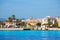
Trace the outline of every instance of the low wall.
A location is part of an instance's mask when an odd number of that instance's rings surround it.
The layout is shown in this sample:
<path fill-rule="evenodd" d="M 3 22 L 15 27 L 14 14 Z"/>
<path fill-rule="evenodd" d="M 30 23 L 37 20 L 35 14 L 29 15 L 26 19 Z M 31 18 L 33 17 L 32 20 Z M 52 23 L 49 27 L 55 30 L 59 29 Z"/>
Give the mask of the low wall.
<path fill-rule="evenodd" d="M 0 28 L 0 30 L 23 30 L 23 28 Z"/>
<path fill-rule="evenodd" d="M 23 30 L 25 28 L 0 28 L 0 30 Z M 60 28 L 46 28 L 49 30 L 60 30 Z M 33 30 L 41 30 L 41 28 L 33 28 L 35 29 L 30 29 Z"/>
<path fill-rule="evenodd" d="M 48 28 L 48 30 L 60 30 L 60 28 Z"/>

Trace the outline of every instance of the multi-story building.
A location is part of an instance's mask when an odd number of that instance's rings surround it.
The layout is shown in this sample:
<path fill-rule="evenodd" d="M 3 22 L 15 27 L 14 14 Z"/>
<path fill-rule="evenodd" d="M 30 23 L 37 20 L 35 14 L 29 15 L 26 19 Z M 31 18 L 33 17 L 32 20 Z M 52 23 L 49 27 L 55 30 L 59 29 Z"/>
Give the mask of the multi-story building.
<path fill-rule="evenodd" d="M 50 25 L 51 27 L 54 23 L 55 25 L 56 19 L 54 17 L 48 16 L 44 18 L 43 17 L 41 27 L 45 27 L 49 25 L 48 24 L 49 22 L 47 21 L 50 21 L 51 24 Z M 49 19 L 49 20 L 48 20 L 48 19 Z"/>
<path fill-rule="evenodd" d="M 60 15 L 57 19 L 58 25 L 59 28 L 60 26 Z"/>

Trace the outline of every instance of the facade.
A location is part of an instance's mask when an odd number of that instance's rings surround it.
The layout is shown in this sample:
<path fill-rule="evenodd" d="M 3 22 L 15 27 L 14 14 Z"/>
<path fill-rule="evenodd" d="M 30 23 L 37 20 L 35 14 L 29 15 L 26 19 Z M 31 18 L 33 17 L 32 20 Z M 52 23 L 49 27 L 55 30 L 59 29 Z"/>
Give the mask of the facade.
<path fill-rule="evenodd" d="M 29 19 L 23 20 L 22 21 L 26 22 L 26 27 L 32 27 L 32 28 L 37 26 L 37 23 L 41 22 L 41 21 L 40 17 L 39 19 L 33 19 L 31 16 Z"/>
<path fill-rule="evenodd" d="M 57 19 L 58 25 L 59 28 L 60 26 L 60 15 Z"/>
<path fill-rule="evenodd" d="M 17 27 L 16 24 L 16 20 L 14 20 L 11 22 L 8 20 L 5 21 L 5 26 L 3 27 L 7 28 L 5 27 L 9 28 L 10 26 L 13 27 Z"/>
<path fill-rule="evenodd" d="M 51 27 L 53 24 L 55 24 L 56 20 L 54 17 L 48 16 L 42 19 L 42 24 L 41 24 L 41 27 L 45 27 L 48 26 L 48 23 Z M 48 21 L 50 21 L 48 22 Z M 49 23 L 49 22 L 51 22 Z M 50 23 L 51 23 L 51 24 Z"/>
<path fill-rule="evenodd" d="M 37 21 L 34 19 L 30 17 L 29 19 L 26 19 L 27 26 L 36 26 Z"/>
<path fill-rule="evenodd" d="M 46 28 L 47 27 L 53 26 L 53 24 L 56 24 L 56 22 L 58 22 L 58 25 L 60 27 L 60 17 L 57 18 L 57 21 L 56 18 L 50 16 L 46 16 L 45 18 L 38 18 L 38 19 L 35 19 L 31 17 L 29 19 L 26 19 L 26 20 L 21 20 L 21 22 L 19 20 L 12 20 L 12 21 L 9 21 L 9 19 L 6 20 L 5 22 L 5 26 L 3 26 L 9 28 L 9 26 L 12 26 L 18 28 L 22 27 L 21 25 L 23 25 L 24 27 L 37 27 L 37 26 L 40 25 L 40 24 L 37 23 L 41 23 L 41 28 Z M 24 23 L 27 23 L 25 24 L 26 26 L 24 26 Z M 22 23 L 23 21 L 24 23 Z M 54 25 L 54 26 L 56 26 Z M 22 23 L 22 24 L 21 24 Z M 38 25 L 37 24 L 38 24 Z M 48 26 L 49 25 L 49 26 Z"/>

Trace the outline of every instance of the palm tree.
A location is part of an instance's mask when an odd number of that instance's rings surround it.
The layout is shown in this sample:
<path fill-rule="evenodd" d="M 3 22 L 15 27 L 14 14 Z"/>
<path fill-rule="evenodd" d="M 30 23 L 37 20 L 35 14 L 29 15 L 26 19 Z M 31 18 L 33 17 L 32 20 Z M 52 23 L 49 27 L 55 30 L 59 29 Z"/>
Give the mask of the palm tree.
<path fill-rule="evenodd" d="M 12 15 L 11 17 L 14 21 L 16 19 L 15 16 L 16 15 Z"/>
<path fill-rule="evenodd" d="M 10 17 L 8 18 L 9 22 L 12 22 L 12 18 Z"/>
<path fill-rule="evenodd" d="M 47 24 L 49 28 L 52 23 L 50 20 L 50 18 L 48 18 L 48 24 Z"/>
<path fill-rule="evenodd" d="M 16 22 L 19 23 L 22 21 L 18 19 L 17 20 L 16 18 Z"/>

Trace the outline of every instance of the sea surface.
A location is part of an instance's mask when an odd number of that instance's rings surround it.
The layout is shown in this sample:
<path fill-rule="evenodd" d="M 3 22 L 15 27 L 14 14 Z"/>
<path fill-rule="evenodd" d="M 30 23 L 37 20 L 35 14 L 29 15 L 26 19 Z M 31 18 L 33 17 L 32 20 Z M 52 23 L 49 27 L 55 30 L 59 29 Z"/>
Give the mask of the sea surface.
<path fill-rule="evenodd" d="M 52 31 L 48 31 L 44 30 L 45 31 L 41 30 L 19 30 L 21 31 L 17 30 L 13 31 L 14 30 L 8 30 L 10 31 L 4 30 L 0 30 L 0 40 L 60 40 L 60 31 L 55 30 L 55 31 L 50 30 Z"/>

